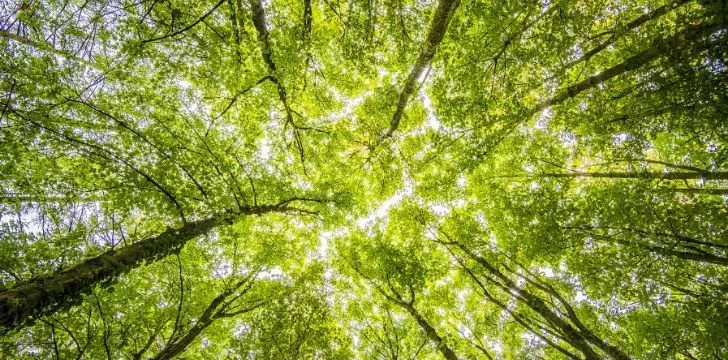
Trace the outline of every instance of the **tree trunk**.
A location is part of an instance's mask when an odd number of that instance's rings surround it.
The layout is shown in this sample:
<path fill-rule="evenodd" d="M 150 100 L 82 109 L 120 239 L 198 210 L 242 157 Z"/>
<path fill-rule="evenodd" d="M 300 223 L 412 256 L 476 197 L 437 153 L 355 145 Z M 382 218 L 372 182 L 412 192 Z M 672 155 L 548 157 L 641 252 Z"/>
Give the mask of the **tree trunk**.
<path fill-rule="evenodd" d="M 413 305 L 399 301 L 398 304 L 409 312 L 417 322 L 421 328 L 426 334 L 429 339 L 434 343 L 436 347 L 441 353 L 446 360 L 458 360 L 458 357 L 455 353 L 443 340 L 436 331 L 421 315 Z"/>
<path fill-rule="evenodd" d="M 212 318 L 204 322 L 200 319 L 181 339 L 169 344 L 158 353 L 152 360 L 168 360 L 174 358 L 186 350 L 186 349 L 199 335 L 202 331 L 212 324 Z"/>
<path fill-rule="evenodd" d="M 390 137 L 397 129 L 406 106 L 415 89 L 417 82 L 433 58 L 438 46 L 442 41 L 452 17 L 460 2 L 459 0 L 440 0 L 434 16 L 425 42 L 414 66 L 407 78 L 403 89 L 400 94 L 396 110 L 391 120 L 390 127 L 383 137 Z"/>
<path fill-rule="evenodd" d="M 708 253 L 698 253 L 676 250 L 672 248 L 666 248 L 658 246 L 654 246 L 639 244 L 635 245 L 645 249 L 655 254 L 675 257 L 686 260 L 710 263 L 723 266 L 728 266 L 728 258 Z M 618 243 L 628 246 L 635 246 L 632 242 L 620 240 L 617 240 Z"/>
<path fill-rule="evenodd" d="M 270 71 L 274 73 L 277 69 L 277 68 L 272 58 L 272 50 L 270 46 L 269 35 L 267 28 L 267 21 L 265 11 L 261 0 L 250 0 L 250 4 L 252 12 L 252 20 L 255 28 L 258 34 L 257 38 L 261 46 L 261 53 L 264 60 Z"/>
<path fill-rule="evenodd" d="M 287 91 L 279 76 L 278 69 L 273 59 L 272 48 L 270 42 L 270 35 L 267 26 L 267 17 L 261 0 L 250 0 L 249 2 L 252 12 L 252 18 L 254 26 L 258 35 L 257 39 L 261 46 L 261 54 L 268 68 L 270 75 L 268 79 L 276 85 L 279 98 L 284 107 L 286 115 L 286 125 L 290 125 L 293 130 L 293 140 L 298 150 L 301 162 L 304 166 L 305 173 L 305 166 L 304 147 L 299 130 L 315 130 L 308 127 L 302 127 L 296 124 L 293 116 L 295 112 L 291 107 L 287 96 Z"/>
<path fill-rule="evenodd" d="M 237 212 L 187 223 L 179 229 L 169 229 L 155 236 L 144 239 L 118 250 L 110 250 L 70 268 L 48 276 L 34 279 L 17 285 L 12 288 L 0 291 L 0 332 L 19 327 L 33 318 L 52 314 L 81 300 L 82 294 L 104 280 L 118 276 L 144 263 L 158 260 L 180 249 L 188 240 L 207 233 L 222 223 L 228 222 L 235 216 L 257 214 L 291 210 L 285 206 L 289 200 L 275 205 L 267 205 L 242 209 Z"/>
<path fill-rule="evenodd" d="M 155 236 L 142 240 L 118 250 L 110 250 L 68 269 L 49 276 L 37 278 L 0 292 L 0 328 L 10 329 L 20 326 L 25 322 L 35 316 L 41 316 L 54 313 L 66 305 L 81 299 L 81 294 L 103 280 L 122 274 L 146 261 L 151 261 L 161 258 L 178 249 L 190 239 L 208 232 L 218 225 L 218 217 L 213 217 L 202 220 L 188 223 L 179 229 L 169 229 Z"/>
<path fill-rule="evenodd" d="M 520 300 L 532 310 L 538 314 L 551 326 L 558 330 L 563 336 L 563 340 L 578 350 L 589 360 L 597 360 L 601 358 L 589 344 L 590 342 L 603 350 L 603 351 L 616 360 L 629 360 L 628 356 L 615 347 L 609 345 L 589 330 L 583 326 L 580 321 L 576 321 L 573 325 L 548 306 L 541 298 L 534 294 L 517 286 L 513 281 L 483 258 L 475 254 L 462 244 L 458 242 L 456 244 L 461 250 L 478 263 L 487 271 L 501 281 L 503 284 L 496 284 L 508 293 Z"/>
<path fill-rule="evenodd" d="M 697 194 L 716 195 L 723 196 L 728 195 L 728 189 L 706 188 L 665 188 L 662 190 L 668 191 L 689 194 Z"/>
<path fill-rule="evenodd" d="M 557 92 L 555 96 L 536 105 L 527 114 L 528 117 L 550 106 L 556 105 L 585 91 L 593 88 L 606 81 L 623 74 L 641 67 L 660 57 L 674 53 L 678 50 L 691 46 L 694 43 L 698 43 L 693 46 L 697 49 L 704 49 L 714 45 L 714 41 L 700 41 L 702 37 L 708 36 L 713 32 L 721 28 L 718 24 L 707 23 L 689 27 L 669 37 L 656 41 L 650 47 L 618 64 L 586 79 L 576 84 L 567 87 Z"/>
<path fill-rule="evenodd" d="M 447 248 L 458 264 L 465 270 L 468 275 L 482 291 L 484 296 L 499 307 L 508 314 L 525 329 L 538 337 L 543 341 L 569 358 L 575 360 L 581 360 L 578 356 L 572 353 L 568 350 L 560 346 L 555 342 L 534 329 L 529 323 L 530 320 L 518 314 L 505 303 L 499 300 L 491 294 L 482 281 L 474 274 L 472 270 L 465 265 L 460 258 L 459 259 L 449 247 Z M 558 338 L 563 340 L 562 336 Z"/>
<path fill-rule="evenodd" d="M 312 7 L 311 0 L 304 0 L 304 9 L 302 25 L 302 40 L 305 42 L 309 40 L 312 29 Z"/>
<path fill-rule="evenodd" d="M 627 32 L 632 31 L 647 22 L 660 17 L 670 11 L 688 2 L 690 0 L 677 0 L 672 3 L 661 6 L 650 12 L 651 13 L 644 14 L 623 26 L 621 32 Z M 611 37 L 586 53 L 578 59 L 568 63 L 559 70 L 558 73 L 562 73 L 572 67 L 588 60 L 608 47 L 621 37 L 619 33 L 616 32 L 621 30 L 619 28 L 613 32 Z"/>
<path fill-rule="evenodd" d="M 581 177 L 604 178 L 641 179 L 653 179 L 676 180 L 694 179 L 715 180 L 728 180 L 728 172 L 644 172 L 575 172 L 571 173 L 552 173 L 542 174 L 545 176 L 559 178 L 574 178 Z"/>
<path fill-rule="evenodd" d="M 193 326 L 189 329 L 185 335 L 178 339 L 173 336 L 165 347 L 151 359 L 154 360 L 169 360 L 174 358 L 186 350 L 187 347 L 208 327 L 217 319 L 221 318 L 230 317 L 257 309 L 261 304 L 231 313 L 226 313 L 227 307 L 234 301 L 247 293 L 250 288 L 251 281 L 255 273 L 251 273 L 249 277 L 240 281 L 214 298 Z M 249 284 L 239 295 L 233 296 L 237 290 L 244 286 L 245 284 Z M 233 298 L 228 300 L 231 296 Z"/>

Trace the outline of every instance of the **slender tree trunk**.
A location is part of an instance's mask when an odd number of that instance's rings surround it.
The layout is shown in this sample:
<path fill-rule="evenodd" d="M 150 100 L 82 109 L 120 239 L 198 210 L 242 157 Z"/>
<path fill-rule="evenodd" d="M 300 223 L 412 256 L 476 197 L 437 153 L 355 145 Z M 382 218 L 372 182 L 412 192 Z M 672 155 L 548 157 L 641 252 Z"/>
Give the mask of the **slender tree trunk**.
<path fill-rule="evenodd" d="M 652 179 L 675 180 L 694 179 L 717 180 L 728 180 L 728 172 L 641 172 L 574 172 L 572 173 L 552 173 L 542 174 L 545 176 L 559 178 L 576 178 L 580 177 L 603 178 L 639 179 Z"/>
<path fill-rule="evenodd" d="M 293 130 L 293 140 L 298 150 L 300 159 L 305 171 L 305 166 L 304 145 L 301 137 L 300 130 L 317 130 L 309 127 L 297 125 L 293 116 L 295 112 L 291 107 L 289 103 L 287 91 L 279 76 L 278 69 L 273 59 L 272 48 L 270 42 L 270 35 L 267 29 L 267 17 L 261 0 L 248 0 L 252 11 L 253 24 L 258 34 L 257 39 L 261 46 L 261 54 L 269 70 L 270 75 L 269 80 L 275 84 L 277 88 L 278 97 L 283 105 L 286 115 L 286 125 L 290 125 Z"/>
<path fill-rule="evenodd" d="M 168 360 L 174 358 L 186 350 L 186 349 L 199 335 L 199 334 L 213 323 L 213 319 L 200 319 L 184 336 L 177 341 L 169 344 L 160 351 L 157 355 L 152 358 L 152 360 Z"/>
<path fill-rule="evenodd" d="M 214 321 L 220 318 L 232 317 L 236 315 L 252 311 L 260 307 L 261 303 L 248 308 L 230 313 L 226 313 L 228 306 L 233 302 L 245 294 L 250 288 L 251 282 L 255 273 L 251 273 L 249 277 L 238 282 L 232 287 L 224 291 L 213 299 L 193 326 L 180 338 L 173 337 L 167 345 L 158 353 L 151 360 L 169 360 L 174 358 L 185 351 L 188 346 L 208 327 L 214 323 Z M 239 294 L 235 296 L 235 292 L 248 283 L 248 286 Z"/>
<path fill-rule="evenodd" d="M 242 55 L 240 49 L 241 43 L 240 30 L 238 26 L 237 11 L 235 5 L 232 0 L 227 0 L 230 13 L 229 19 L 231 26 L 233 34 L 233 43 L 235 50 L 238 62 L 241 63 L 242 61 Z"/>
<path fill-rule="evenodd" d="M 390 289 L 394 295 L 393 297 L 380 287 L 375 284 L 375 288 L 390 302 L 406 310 L 416 321 L 420 327 L 425 333 L 428 339 L 434 343 L 436 347 L 441 353 L 446 360 L 456 360 L 459 358 L 452 349 L 444 342 L 442 338 L 437 332 L 417 310 L 414 306 L 415 298 L 414 292 L 412 288 L 410 288 L 410 300 L 406 302 L 403 298 L 394 288 L 390 286 Z M 366 278 L 355 266 L 353 269 Z"/>
<path fill-rule="evenodd" d="M 715 41 L 702 41 L 701 38 L 708 36 L 715 31 L 721 28 L 719 24 L 705 23 L 703 24 L 691 26 L 673 35 L 655 42 L 650 47 L 618 64 L 580 82 L 560 90 L 555 96 L 540 103 L 533 107 L 526 115 L 530 116 L 550 106 L 556 105 L 585 91 L 593 88 L 606 81 L 623 74 L 641 67 L 662 56 L 673 54 L 677 51 L 688 47 L 693 46 L 697 49 L 704 49 L 714 45 Z M 696 42 L 698 45 L 691 45 Z"/>
<path fill-rule="evenodd" d="M 278 77 L 278 70 L 273 58 L 272 49 L 270 43 L 270 35 L 267 28 L 267 17 L 261 0 L 250 0 L 250 5 L 252 12 L 252 18 L 254 26 L 258 35 L 257 39 L 261 46 L 261 55 L 265 62 L 271 75 L 270 80 L 277 86 L 277 90 L 280 100 L 284 106 L 287 118 L 287 122 L 294 126 L 292 110 L 289 105 L 287 95 L 287 91 Z"/>
<path fill-rule="evenodd" d="M 625 33 L 633 30 L 641 26 L 647 22 L 660 17 L 670 11 L 688 2 L 690 0 L 678 0 L 668 4 L 667 4 L 657 8 L 649 13 L 644 14 L 621 27 L 621 29 L 616 29 L 610 38 L 587 52 L 583 56 L 578 59 L 568 63 L 560 69 L 558 73 L 562 73 L 572 67 L 588 60 L 608 47 L 620 38 L 618 31 Z"/>
<path fill-rule="evenodd" d="M 252 20 L 255 28 L 258 34 L 257 38 L 261 46 L 261 54 L 266 64 L 271 72 L 275 72 L 277 68 L 272 58 L 272 50 L 270 46 L 269 35 L 267 28 L 267 22 L 265 10 L 261 1 L 262 0 L 250 0 L 250 4 L 252 12 Z"/>
<path fill-rule="evenodd" d="M 498 299 L 488 290 L 484 284 L 473 272 L 470 268 L 466 266 L 458 256 L 448 247 L 448 250 L 460 266 L 465 270 L 468 275 L 482 291 L 484 296 L 489 300 L 498 306 L 507 313 L 524 328 L 541 339 L 543 341 L 569 358 L 575 360 L 580 360 L 580 358 L 566 349 L 560 346 L 555 342 L 534 329 L 529 323 L 530 320 L 518 314 L 506 304 Z M 562 336 L 558 338 L 563 340 Z"/>
<path fill-rule="evenodd" d="M 545 319 L 547 323 L 551 324 L 562 332 L 566 341 L 580 351 L 584 355 L 586 359 L 595 360 L 603 358 L 597 354 L 580 331 L 563 319 L 546 305 L 546 303 L 541 299 L 529 292 L 518 288 L 511 288 L 512 291 L 516 291 L 523 299 L 525 304 Z"/>
<path fill-rule="evenodd" d="M 471 251 L 461 243 L 457 242 L 454 244 L 492 275 L 501 282 L 498 286 L 521 301 L 544 319 L 549 324 L 559 331 L 563 336 L 563 340 L 571 345 L 578 350 L 589 360 L 602 359 L 588 343 L 594 344 L 611 357 L 617 360 L 630 360 L 628 356 L 615 347 L 609 345 L 584 326 L 577 318 L 577 322 L 571 321 L 573 325 L 554 311 L 538 296 L 526 290 L 520 288 L 508 277 L 499 270 L 493 266 L 486 260 Z M 572 316 L 576 317 L 575 312 Z"/>
<path fill-rule="evenodd" d="M 665 244 L 665 246 L 656 246 L 650 243 L 641 243 L 634 240 L 616 239 L 611 236 L 608 236 L 592 233 L 592 235 L 609 242 L 617 243 L 624 246 L 641 248 L 657 255 L 670 256 L 686 260 L 710 263 L 723 266 L 728 266 L 728 257 L 712 254 L 697 247 L 692 245 L 685 245 L 678 247 L 682 243 L 709 246 L 716 248 L 726 248 L 722 245 L 704 241 L 701 241 L 678 235 L 667 235 L 676 238 L 675 244 Z M 662 234 L 655 234 L 642 231 L 634 231 L 639 235 L 644 236 L 650 235 L 659 236 Z M 695 252 L 684 251 L 691 248 Z"/>
<path fill-rule="evenodd" d="M 686 260 L 710 263 L 723 266 L 728 266 L 728 258 L 726 257 L 716 255 L 707 253 L 697 253 L 678 250 L 657 246 L 653 246 L 645 244 L 634 244 L 633 242 L 621 240 L 614 240 L 618 243 L 627 246 L 637 246 L 655 254 L 675 257 Z"/>
<path fill-rule="evenodd" d="M 302 39 L 304 42 L 308 40 L 310 36 L 312 28 L 312 7 L 311 0 L 304 0 L 304 9 L 302 25 Z"/>
<path fill-rule="evenodd" d="M 526 269 L 522 268 L 533 278 L 524 277 L 529 283 L 544 291 L 552 297 L 557 299 L 565 309 L 567 318 L 579 331 L 581 336 L 586 340 L 599 348 L 614 359 L 619 360 L 629 360 L 629 357 L 616 347 L 607 343 L 602 339 L 595 335 L 591 329 L 587 328 L 581 321 L 571 305 L 563 296 L 547 283 L 541 281 L 532 273 Z"/>
<path fill-rule="evenodd" d="M 390 127 L 383 137 L 390 137 L 397 129 L 409 99 L 414 92 L 418 81 L 434 56 L 437 49 L 444 37 L 453 15 L 459 5 L 460 0 L 440 0 L 431 24 L 427 37 L 416 62 L 413 68 L 407 77 L 404 88 L 400 94 L 396 110 L 391 120 Z"/>
<path fill-rule="evenodd" d="M 671 188 L 669 187 L 662 190 L 681 193 L 692 194 L 696 194 L 717 195 L 724 195 L 722 196 L 728 195 L 728 189 L 704 188 Z"/>
<path fill-rule="evenodd" d="M 416 321 L 427 336 L 435 345 L 436 347 L 441 353 L 446 360 L 458 360 L 458 357 L 455 353 L 443 340 L 436 331 L 422 316 L 413 305 L 399 301 L 397 304 L 409 312 Z"/>

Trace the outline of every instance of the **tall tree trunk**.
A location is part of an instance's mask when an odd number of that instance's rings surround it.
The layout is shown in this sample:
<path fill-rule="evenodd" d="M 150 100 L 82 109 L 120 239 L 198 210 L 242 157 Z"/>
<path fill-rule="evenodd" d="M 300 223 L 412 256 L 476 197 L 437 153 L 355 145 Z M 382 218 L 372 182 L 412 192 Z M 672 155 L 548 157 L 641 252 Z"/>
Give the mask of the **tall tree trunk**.
<path fill-rule="evenodd" d="M 444 342 L 442 338 L 437 332 L 417 310 L 414 306 L 415 300 L 415 295 L 414 291 L 410 286 L 410 298 L 407 302 L 395 288 L 389 285 L 389 288 L 394 295 L 391 295 L 386 291 L 374 283 L 373 282 L 375 288 L 390 302 L 406 310 L 416 321 L 420 327 L 425 333 L 428 339 L 433 342 L 438 350 L 443 355 L 446 360 L 456 360 L 459 358 L 452 349 Z M 368 278 L 360 272 L 358 268 L 354 267 L 352 268 L 363 277 Z"/>
<path fill-rule="evenodd" d="M 246 294 L 252 284 L 252 280 L 255 273 L 251 273 L 247 278 L 240 281 L 214 298 L 193 326 L 182 337 L 178 338 L 173 337 L 167 345 L 158 353 L 151 360 L 169 360 L 174 358 L 185 351 L 188 346 L 208 327 L 214 323 L 214 321 L 220 318 L 227 318 L 252 311 L 259 307 L 264 303 L 259 303 L 251 307 L 233 312 L 227 312 L 230 304 Z M 235 296 L 235 292 L 246 284 L 248 286 Z"/>
<path fill-rule="evenodd" d="M 20 326 L 32 317 L 47 315 L 57 312 L 60 308 L 81 298 L 81 294 L 103 280 L 122 274 L 146 261 L 161 258 L 178 249 L 188 240 L 208 232 L 218 225 L 218 217 L 213 217 L 202 220 L 188 223 L 179 229 L 169 229 L 155 236 L 142 240 L 118 250 L 110 250 L 68 269 L 49 276 L 37 278 L 0 292 L 0 327 L 8 329 Z"/>
<path fill-rule="evenodd" d="M 484 284 L 462 260 L 449 248 L 447 249 L 455 259 L 458 264 L 465 270 L 468 275 L 482 291 L 484 296 L 493 303 L 500 307 L 504 311 L 510 315 L 514 320 L 527 330 L 538 337 L 543 341 L 569 358 L 573 360 L 581 360 L 578 356 L 572 353 L 568 350 L 558 345 L 558 344 L 534 329 L 529 323 L 531 320 L 517 313 L 505 303 L 499 300 L 488 290 Z M 560 339 L 565 340 L 560 336 L 556 336 Z"/>
<path fill-rule="evenodd" d="M 523 276 L 529 283 L 544 291 L 552 297 L 552 302 L 554 298 L 558 300 L 566 311 L 565 313 L 568 319 L 579 331 L 581 336 L 586 340 L 599 348 L 614 359 L 619 360 L 627 360 L 630 358 L 616 347 L 609 344 L 594 334 L 593 331 L 584 325 L 581 321 L 571 305 L 564 297 L 549 284 L 538 279 L 538 277 L 523 267 L 522 267 L 525 272 L 531 276 L 531 278 Z"/>
<path fill-rule="evenodd" d="M 312 27 L 312 7 L 311 0 L 304 0 L 304 9 L 302 25 L 302 39 L 304 42 L 308 41 L 311 33 Z"/>
<path fill-rule="evenodd" d="M 165 347 L 156 355 L 151 359 L 156 360 L 168 360 L 174 358 L 186 350 L 186 349 L 199 335 L 204 330 L 213 323 L 213 319 L 207 319 L 204 323 L 201 318 L 181 339 L 169 344 Z"/>
<path fill-rule="evenodd" d="M 233 34 L 233 44 L 237 58 L 238 63 L 242 63 L 242 56 L 240 48 L 241 44 L 241 40 L 240 31 L 237 18 L 238 16 L 236 7 L 232 0 L 227 0 L 230 13 L 229 19 L 231 26 Z"/>
<path fill-rule="evenodd" d="M 70 268 L 48 276 L 31 280 L 0 292 L 0 332 L 19 327 L 33 318 L 52 314 L 63 308 L 80 301 L 83 293 L 104 280 L 118 276 L 144 263 L 158 260 L 180 249 L 188 240 L 207 233 L 222 223 L 229 222 L 235 216 L 290 210 L 284 205 L 288 202 L 283 202 L 278 205 L 268 205 L 242 209 L 237 212 L 187 223 L 179 229 L 169 229 L 155 236 L 144 239 L 118 250 L 110 250 Z"/>
<path fill-rule="evenodd" d="M 270 75 L 269 80 L 276 85 L 279 98 L 284 106 L 286 112 L 287 122 L 295 127 L 292 111 L 289 104 L 286 90 L 278 76 L 278 69 L 273 59 L 272 48 L 270 42 L 270 35 L 267 26 L 267 17 L 261 0 L 250 0 L 250 4 L 252 12 L 252 18 L 254 26 L 258 35 L 257 39 L 261 46 L 261 55 L 268 68 Z"/>
<path fill-rule="evenodd" d="M 724 180 L 728 180 L 728 172 L 643 172 L 574 172 L 572 173 L 547 173 L 542 175 L 546 176 L 560 178 L 575 178 L 580 177 L 603 178 L 642 179 L 684 180 L 687 179 Z"/>
<path fill-rule="evenodd" d="M 708 36 L 722 27 L 719 24 L 709 23 L 702 24 L 691 26 L 671 36 L 654 42 L 650 47 L 618 64 L 611 67 L 576 84 L 567 87 L 558 91 L 556 95 L 534 106 L 527 114 L 528 117 L 550 106 L 556 105 L 585 91 L 591 89 L 608 80 L 641 67 L 660 57 L 673 54 L 677 51 L 693 46 L 696 49 L 704 49 L 715 45 L 715 41 L 704 41 L 700 38 Z"/>
<path fill-rule="evenodd" d="M 258 35 L 257 39 L 261 46 L 261 54 L 268 68 L 270 75 L 268 79 L 276 85 L 279 99 L 283 105 L 286 115 L 286 125 L 290 125 L 293 130 L 293 140 L 298 151 L 301 162 L 304 167 L 304 172 L 306 171 L 305 166 L 304 145 L 301 137 L 300 130 L 316 130 L 305 126 L 297 126 L 293 116 L 295 112 L 290 106 L 287 91 L 279 76 L 279 71 L 273 59 L 272 48 L 270 42 L 270 35 L 267 26 L 267 16 L 261 0 L 248 0 L 252 11 L 252 18 L 254 26 Z"/>
<path fill-rule="evenodd" d="M 680 193 L 693 194 L 720 195 L 718 196 L 728 195 L 728 189 L 706 188 L 676 188 L 668 187 L 661 190 Z"/>
<path fill-rule="evenodd" d="M 269 39 L 269 33 L 267 29 L 267 20 L 265 10 L 261 1 L 262 0 L 250 0 L 250 4 L 252 12 L 252 18 L 253 24 L 258 34 L 257 38 L 261 46 L 261 54 L 266 64 L 271 72 L 275 73 L 277 69 L 272 57 L 272 51 Z"/>
<path fill-rule="evenodd" d="M 690 0 L 677 0 L 673 2 L 662 6 L 650 12 L 642 15 L 628 23 L 613 31 L 609 39 L 601 43 L 587 52 L 580 58 L 568 63 L 561 68 L 557 73 L 562 73 L 572 67 L 588 60 L 608 47 L 620 38 L 620 32 L 625 33 L 632 31 L 647 22 L 660 17 L 670 11 L 688 2 Z"/>
<path fill-rule="evenodd" d="M 595 360 L 603 358 L 588 343 L 595 345 L 615 360 L 630 360 L 628 356 L 615 347 L 608 344 L 603 340 L 599 338 L 579 321 L 575 313 L 570 314 L 577 320 L 572 322 L 571 316 L 565 319 L 547 305 L 545 301 L 533 293 L 517 286 L 515 282 L 491 264 L 484 258 L 474 253 L 462 243 L 452 241 L 451 243 L 459 248 L 472 259 L 482 266 L 485 270 L 493 276 L 494 284 L 523 303 L 545 320 L 545 322 L 562 334 L 562 339 L 578 350 L 589 360 Z M 562 302 L 567 309 L 571 309 L 569 304 L 561 298 Z"/>
<path fill-rule="evenodd" d="M 428 32 L 427 38 L 423 46 L 416 62 L 413 68 L 407 77 L 404 88 L 400 94 L 396 110 L 391 120 L 390 127 L 383 137 L 391 137 L 398 127 L 409 99 L 414 92 L 417 82 L 433 58 L 438 47 L 443 39 L 453 15 L 460 2 L 459 0 L 440 0 Z"/>
<path fill-rule="evenodd" d="M 412 304 L 401 302 L 397 302 L 398 305 L 408 311 L 417 322 L 420 327 L 431 341 L 435 344 L 436 348 L 440 351 L 444 358 L 448 360 L 458 360 L 458 358 L 454 351 L 447 345 L 436 331 L 417 310 Z"/>
<path fill-rule="evenodd" d="M 618 243 L 627 246 L 637 246 L 658 255 L 669 256 L 675 257 L 686 260 L 709 263 L 724 266 L 728 266 L 728 258 L 722 256 L 711 254 L 706 252 L 700 253 L 677 250 L 673 247 L 669 248 L 657 246 L 653 246 L 648 244 L 635 244 L 634 242 L 622 240 L 614 240 Z"/>

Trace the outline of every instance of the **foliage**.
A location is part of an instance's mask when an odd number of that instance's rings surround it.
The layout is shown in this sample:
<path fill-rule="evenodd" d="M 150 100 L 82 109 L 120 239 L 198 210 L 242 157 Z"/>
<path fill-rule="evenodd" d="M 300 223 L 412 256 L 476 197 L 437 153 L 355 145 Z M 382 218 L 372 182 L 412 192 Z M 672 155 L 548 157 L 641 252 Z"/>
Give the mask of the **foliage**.
<path fill-rule="evenodd" d="M 726 2 L 709 0 L 303 1 L 7 0 L 0 11 L 0 359 L 154 359 L 179 358 L 343 359 L 520 358 L 623 359 L 720 359 L 728 356 L 728 27 Z"/>

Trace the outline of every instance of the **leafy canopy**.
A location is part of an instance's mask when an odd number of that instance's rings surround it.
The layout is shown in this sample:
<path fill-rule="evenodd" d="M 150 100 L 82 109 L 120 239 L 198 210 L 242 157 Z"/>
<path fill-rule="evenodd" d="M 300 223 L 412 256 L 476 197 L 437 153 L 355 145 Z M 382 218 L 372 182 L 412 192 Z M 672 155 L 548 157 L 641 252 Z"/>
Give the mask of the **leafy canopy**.
<path fill-rule="evenodd" d="M 105 1 L 32 0 L 6 2 L 0 12 L 0 298 L 23 284 L 42 283 L 44 302 L 0 334 L 0 359 L 164 359 L 169 358 L 296 359 L 564 358 L 717 359 L 728 357 L 728 11 L 724 0 L 348 1 L 329 0 Z M 83 264 L 98 264 L 133 246 L 205 219 L 219 220 L 189 240 L 149 246 L 136 262 L 103 262 L 113 272 L 72 291 L 55 276 Z M 20 307 L 25 300 L 12 298 L 7 304 Z"/>

